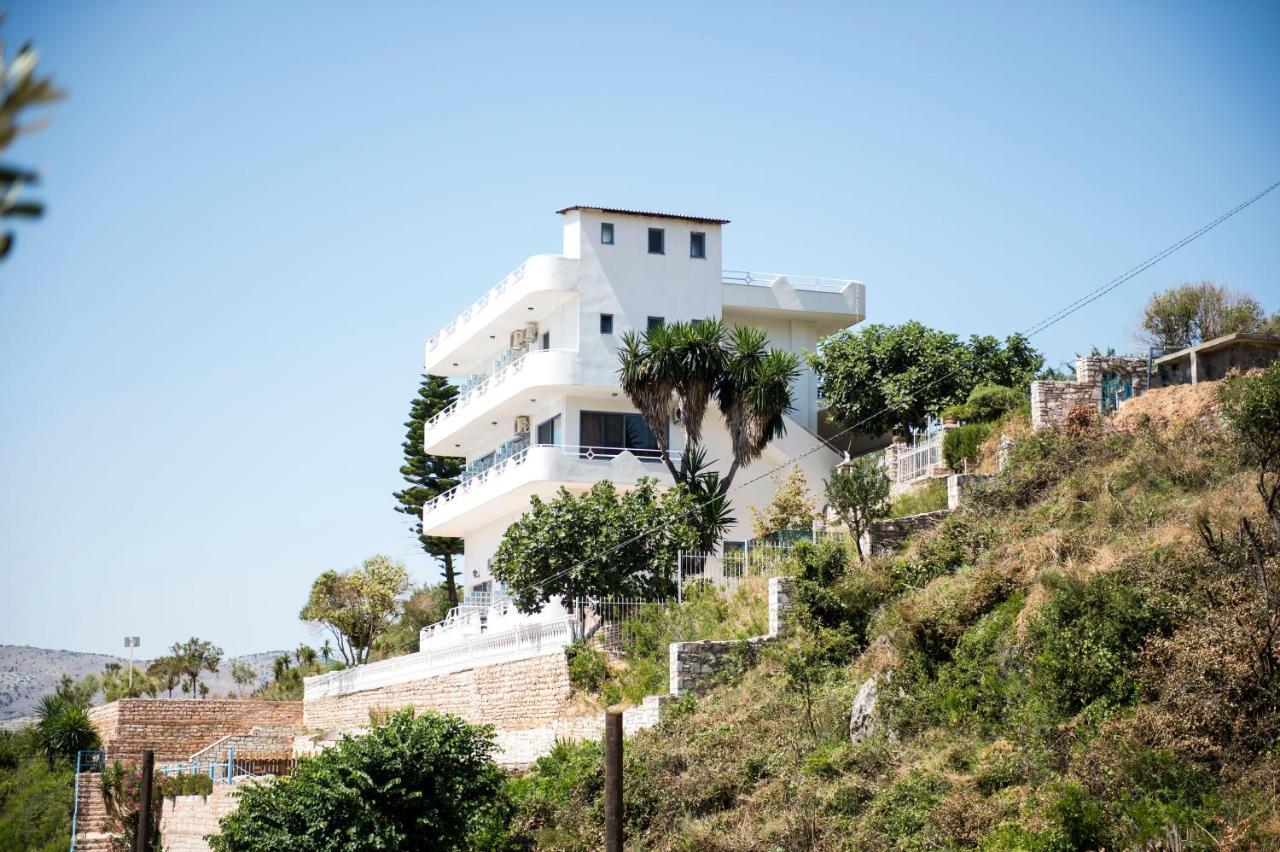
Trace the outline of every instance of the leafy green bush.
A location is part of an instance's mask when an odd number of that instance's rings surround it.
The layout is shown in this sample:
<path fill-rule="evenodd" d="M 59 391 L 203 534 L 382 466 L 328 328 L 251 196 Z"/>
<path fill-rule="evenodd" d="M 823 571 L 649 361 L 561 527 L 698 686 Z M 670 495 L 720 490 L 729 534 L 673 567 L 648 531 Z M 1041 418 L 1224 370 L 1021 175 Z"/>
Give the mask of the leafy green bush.
<path fill-rule="evenodd" d="M 1168 626 L 1165 613 L 1153 605 L 1142 590 L 1114 573 L 1085 580 L 1065 577 L 1030 625 L 1030 637 L 1036 652 L 1031 673 L 1035 687 L 1061 715 L 1069 716 L 1100 700 L 1104 707 L 1124 705 L 1135 697 L 1135 684 L 1127 671 L 1134 657 L 1148 637 L 1162 633 Z"/>
<path fill-rule="evenodd" d="M 494 748 L 491 728 L 473 726 L 454 716 L 432 713 L 417 716 L 407 708 L 361 737 L 343 739 L 338 745 L 300 762 L 294 776 L 242 788 L 237 809 L 221 821 L 221 833 L 208 841 L 216 852 L 351 850 L 466 849 L 471 834 L 483 826 L 501 791 L 501 774 L 491 756 Z"/>
<path fill-rule="evenodd" d="M 68 762 L 60 760 L 50 767 L 35 729 L 27 728 L 15 733 L 0 731 L 0 850 L 29 850 L 36 852 L 65 852 L 69 838 L 73 796 L 74 769 Z"/>
<path fill-rule="evenodd" d="M 939 477 L 927 481 L 924 485 L 912 491 L 900 495 L 890 503 L 888 517 L 895 518 L 945 509 L 948 507 L 947 483 L 945 478 Z"/>
<path fill-rule="evenodd" d="M 566 647 L 565 652 L 570 683 L 573 688 L 591 694 L 600 694 L 610 676 L 610 671 L 606 656 L 601 650 L 582 643 L 575 643 Z"/>
<path fill-rule="evenodd" d="M 538 759 L 528 774 L 512 777 L 506 784 L 506 795 L 511 804 L 510 844 L 518 848 L 574 848 L 574 841 L 585 836 L 602 839 L 602 809 L 599 799 L 603 789 L 603 750 L 600 742 L 569 742 L 559 741 L 548 754 Z"/>
<path fill-rule="evenodd" d="M 1028 390 L 994 385 L 979 385 L 970 394 L 966 403 L 969 409 L 970 420 L 977 422 L 994 422 L 1009 413 L 1018 410 L 1029 403 Z"/>
<path fill-rule="evenodd" d="M 198 795 L 207 796 L 212 793 L 213 781 L 207 774 L 182 772 L 173 775 L 161 774 L 157 775 L 154 783 L 159 795 L 163 798 L 172 799 L 178 796 Z"/>
<path fill-rule="evenodd" d="M 981 445 L 991 433 L 994 427 L 991 423 L 979 422 L 964 425 L 947 431 L 943 443 L 943 457 L 948 467 L 957 472 L 961 472 L 965 461 L 976 464 Z"/>

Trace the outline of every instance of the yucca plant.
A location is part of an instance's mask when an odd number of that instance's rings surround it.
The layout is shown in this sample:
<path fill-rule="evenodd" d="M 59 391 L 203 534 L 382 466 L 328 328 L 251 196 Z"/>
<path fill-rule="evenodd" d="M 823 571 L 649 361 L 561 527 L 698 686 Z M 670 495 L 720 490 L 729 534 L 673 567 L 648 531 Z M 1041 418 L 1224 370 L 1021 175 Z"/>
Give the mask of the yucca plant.
<path fill-rule="evenodd" d="M 660 456 L 676 482 L 684 486 L 704 508 L 702 546 L 711 550 L 734 522 L 727 497 L 738 470 L 758 459 L 770 442 L 785 433 L 785 414 L 793 408 L 791 385 L 800 372 L 796 354 L 769 348 L 766 332 L 754 327 L 736 327 L 730 332 L 718 318 L 652 327 L 643 333 L 629 332 L 622 336 L 619 376 L 623 388 L 658 442 Z M 731 438 L 732 457 L 729 469 L 723 475 L 709 467 L 702 445 L 704 419 L 714 398 Z M 678 466 L 671 457 L 667 432 L 673 418 L 685 432 L 685 449 Z"/>

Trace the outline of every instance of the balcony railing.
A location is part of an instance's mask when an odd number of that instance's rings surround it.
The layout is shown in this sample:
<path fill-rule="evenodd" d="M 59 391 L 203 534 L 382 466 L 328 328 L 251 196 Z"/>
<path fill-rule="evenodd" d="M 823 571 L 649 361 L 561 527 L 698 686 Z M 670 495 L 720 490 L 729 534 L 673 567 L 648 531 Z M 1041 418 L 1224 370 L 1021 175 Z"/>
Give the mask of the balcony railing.
<path fill-rule="evenodd" d="M 853 281 L 848 279 L 829 278 L 778 273 L 770 273 L 733 270 L 723 270 L 721 282 L 729 284 L 739 284 L 753 286 L 770 286 L 779 278 L 785 278 L 795 289 L 825 292 L 842 292 Z"/>
<path fill-rule="evenodd" d="M 512 358 L 507 359 L 505 354 L 495 365 L 496 369 L 491 375 L 474 377 L 463 385 L 455 401 L 425 422 L 425 430 L 429 432 L 449 419 L 460 410 L 501 385 L 521 372 L 532 363 L 533 358 L 548 353 L 570 351 L 562 349 L 548 349 L 519 352 Z"/>
<path fill-rule="evenodd" d="M 451 334 L 462 324 L 481 311 L 493 300 L 505 293 L 523 279 L 525 274 L 526 264 L 523 263 L 502 279 L 492 288 L 441 329 L 437 334 L 428 339 L 426 347 L 427 351 L 434 349 L 444 338 Z"/>
<path fill-rule="evenodd" d="M 531 444 L 512 441 L 507 446 L 515 445 L 519 447 L 486 466 L 469 474 L 456 486 L 425 503 L 423 507 L 424 513 L 429 513 L 470 492 L 487 481 L 526 462 L 530 449 L 543 448 L 555 449 L 567 456 L 583 460 L 610 460 L 627 451 L 642 461 L 659 462 L 661 457 L 659 450 L 588 446 L 574 446 L 554 444 Z M 679 463 L 682 454 L 669 451 L 668 456 L 674 462 Z"/>

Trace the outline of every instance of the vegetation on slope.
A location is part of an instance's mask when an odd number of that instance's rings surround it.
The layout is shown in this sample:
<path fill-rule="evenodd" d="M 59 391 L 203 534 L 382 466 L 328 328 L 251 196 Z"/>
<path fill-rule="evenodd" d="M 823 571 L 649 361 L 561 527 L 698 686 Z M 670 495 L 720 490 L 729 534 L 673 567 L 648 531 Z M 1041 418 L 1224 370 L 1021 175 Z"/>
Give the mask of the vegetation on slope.
<path fill-rule="evenodd" d="M 625 764 L 629 843 L 651 849 L 983 849 L 1206 848 L 1273 848 L 1280 843 L 1277 654 L 1277 540 L 1257 495 L 1259 472 L 1241 457 L 1239 433 L 1195 421 L 1170 430 L 1104 434 L 1096 428 L 1021 437 L 1003 474 L 967 508 L 896 556 L 859 564 L 836 544 L 797 550 L 805 626 L 789 641 L 766 649 L 760 665 L 701 700 L 681 702 L 659 728 L 631 739 Z M 511 787 L 514 847 L 591 850 L 601 845 L 599 763 L 589 746 L 564 746 Z M 860 686 L 874 676 L 881 694 L 871 728 L 856 744 L 849 739 L 849 711 Z"/>

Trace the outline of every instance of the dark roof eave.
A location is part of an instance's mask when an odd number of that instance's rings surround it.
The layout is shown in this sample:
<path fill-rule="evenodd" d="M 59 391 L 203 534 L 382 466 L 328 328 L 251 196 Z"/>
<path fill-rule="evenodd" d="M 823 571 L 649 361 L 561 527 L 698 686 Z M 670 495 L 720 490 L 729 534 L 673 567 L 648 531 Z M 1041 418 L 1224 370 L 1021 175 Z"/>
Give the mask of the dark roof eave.
<path fill-rule="evenodd" d="M 717 218 L 625 209 L 602 207 L 587 205 L 574 205 L 555 211 L 562 215 L 572 211 L 589 211 L 617 215 L 627 215 L 640 217 L 672 219 L 719 225 L 729 224 L 730 220 Z"/>

